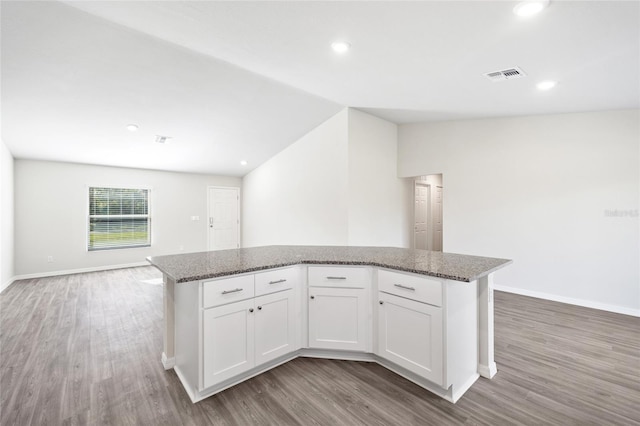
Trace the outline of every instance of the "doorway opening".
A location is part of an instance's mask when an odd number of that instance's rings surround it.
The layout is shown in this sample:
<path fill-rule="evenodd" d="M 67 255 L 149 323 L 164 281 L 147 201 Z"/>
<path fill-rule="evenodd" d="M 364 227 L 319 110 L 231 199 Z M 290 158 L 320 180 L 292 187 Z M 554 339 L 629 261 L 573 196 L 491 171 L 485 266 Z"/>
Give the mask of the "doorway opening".
<path fill-rule="evenodd" d="M 413 248 L 418 249 L 437 251 L 443 251 L 443 183 L 442 174 L 429 175 L 419 176 L 414 178 L 414 188 L 413 207 L 414 215 L 412 235 L 413 235 Z"/>

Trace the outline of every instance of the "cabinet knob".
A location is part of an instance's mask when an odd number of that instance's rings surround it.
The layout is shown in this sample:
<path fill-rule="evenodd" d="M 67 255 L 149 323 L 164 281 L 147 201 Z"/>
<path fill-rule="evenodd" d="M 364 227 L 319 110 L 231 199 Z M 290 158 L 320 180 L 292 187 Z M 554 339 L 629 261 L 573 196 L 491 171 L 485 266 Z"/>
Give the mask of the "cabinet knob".
<path fill-rule="evenodd" d="M 257 308 L 258 310 L 262 310 L 262 306 L 258 306 Z"/>
<path fill-rule="evenodd" d="M 378 302 L 380 303 L 378 304 L 383 305 L 384 302 L 382 300 Z"/>
<path fill-rule="evenodd" d="M 312 300 L 316 297 L 312 295 L 311 297 L 310 295 L 310 299 L 312 299 Z"/>
<path fill-rule="evenodd" d="M 252 309 L 251 307 L 249 310 L 250 313 L 253 313 L 254 311 L 253 307 Z"/>

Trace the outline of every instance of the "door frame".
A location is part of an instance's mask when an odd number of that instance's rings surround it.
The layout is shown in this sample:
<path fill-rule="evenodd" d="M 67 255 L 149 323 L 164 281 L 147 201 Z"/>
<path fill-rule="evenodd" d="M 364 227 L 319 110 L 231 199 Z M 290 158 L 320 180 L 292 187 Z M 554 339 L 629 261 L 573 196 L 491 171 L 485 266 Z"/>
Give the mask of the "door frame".
<path fill-rule="evenodd" d="M 439 214 L 441 227 L 440 232 L 441 237 L 439 242 L 440 246 L 440 250 L 438 251 L 444 252 L 444 242 L 443 235 L 444 231 L 443 214 L 444 208 L 443 210 L 444 203 L 443 196 L 444 192 L 442 183 L 439 185 L 434 185 L 437 194 L 438 187 L 440 189 L 440 193 Z M 435 231 L 435 221 L 433 221 L 431 230 L 430 245 L 430 250 L 434 250 L 433 249 L 435 245 L 434 240 L 436 234 Z M 431 216 L 435 218 L 434 209 L 437 208 L 438 203 L 434 202 L 431 208 Z"/>
<path fill-rule="evenodd" d="M 241 205 L 240 201 L 241 189 L 240 187 L 224 186 L 211 185 L 207 187 L 206 192 L 207 206 L 206 226 L 207 232 L 207 251 L 211 251 L 211 240 L 209 226 L 209 221 L 211 217 L 210 205 L 211 207 L 211 196 L 210 198 L 211 189 L 232 189 L 236 190 L 237 196 L 237 226 L 238 224 L 237 230 L 238 248 L 242 247 L 241 240 Z"/>

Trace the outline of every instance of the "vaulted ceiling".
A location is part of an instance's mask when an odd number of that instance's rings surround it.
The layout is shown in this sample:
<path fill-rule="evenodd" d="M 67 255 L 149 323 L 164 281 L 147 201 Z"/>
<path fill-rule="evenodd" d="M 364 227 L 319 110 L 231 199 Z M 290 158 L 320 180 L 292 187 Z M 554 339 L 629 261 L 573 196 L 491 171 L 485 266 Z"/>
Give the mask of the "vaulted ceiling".
<path fill-rule="evenodd" d="M 514 1 L 350 2 L 297 2 L 109 1 L 71 2 L 1 1 L 2 138 L 15 157 L 242 176 L 348 105 L 397 123 L 465 119 L 634 108 L 640 108 L 640 1 L 553 1 L 540 15 L 525 19 L 513 15 Z M 486 78 L 484 73 L 518 66 L 527 76 L 495 83 Z M 351 50 L 340 56 L 329 45 L 338 39 L 351 43 Z M 534 86 L 541 80 L 558 81 L 556 88 L 541 93 Z M 155 143 L 156 135 L 171 136 L 169 145 Z M 128 132 L 126 124 L 138 124 L 138 132 Z"/>

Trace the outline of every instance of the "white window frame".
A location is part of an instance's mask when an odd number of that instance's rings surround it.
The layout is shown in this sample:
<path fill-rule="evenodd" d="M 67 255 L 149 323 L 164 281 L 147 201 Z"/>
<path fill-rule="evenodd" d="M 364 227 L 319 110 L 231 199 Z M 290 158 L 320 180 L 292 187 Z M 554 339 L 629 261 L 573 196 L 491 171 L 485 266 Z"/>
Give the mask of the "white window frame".
<path fill-rule="evenodd" d="M 86 227 L 85 236 L 86 234 L 85 249 L 88 252 L 101 252 L 113 250 L 132 249 L 148 248 L 151 247 L 153 239 L 152 228 L 152 218 L 153 214 L 152 209 L 152 195 L 153 191 L 151 187 L 143 185 L 130 185 L 98 184 L 87 184 L 85 193 L 86 195 Z M 94 248 L 90 248 L 90 228 L 91 218 L 97 215 L 90 215 L 90 194 L 91 188 L 124 189 L 128 189 L 147 190 L 147 215 L 142 215 L 147 217 L 148 229 L 148 244 L 138 245 L 128 245 Z M 117 215 L 106 215 L 103 217 L 115 216 Z"/>

